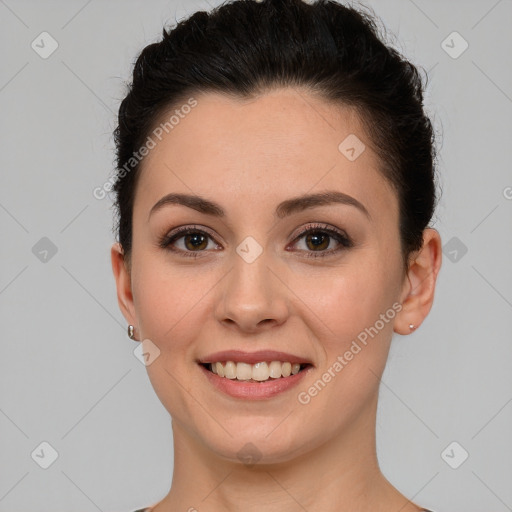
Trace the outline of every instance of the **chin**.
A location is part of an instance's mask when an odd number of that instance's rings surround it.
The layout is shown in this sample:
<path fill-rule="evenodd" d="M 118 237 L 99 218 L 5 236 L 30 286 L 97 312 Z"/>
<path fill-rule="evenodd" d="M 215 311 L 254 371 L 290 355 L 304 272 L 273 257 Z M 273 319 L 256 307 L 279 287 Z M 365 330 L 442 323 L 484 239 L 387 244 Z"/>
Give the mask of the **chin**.
<path fill-rule="evenodd" d="M 297 428 L 295 433 L 289 428 L 280 433 L 276 427 L 276 422 L 268 422 L 267 428 L 256 427 L 252 428 L 248 427 L 244 428 L 245 423 L 240 422 L 241 430 L 232 436 L 222 434 L 215 438 L 211 438 L 211 432 L 203 432 L 203 442 L 215 455 L 228 461 L 249 466 L 275 464 L 288 462 L 312 449 L 314 444 L 312 439 L 305 434 L 304 429 Z"/>

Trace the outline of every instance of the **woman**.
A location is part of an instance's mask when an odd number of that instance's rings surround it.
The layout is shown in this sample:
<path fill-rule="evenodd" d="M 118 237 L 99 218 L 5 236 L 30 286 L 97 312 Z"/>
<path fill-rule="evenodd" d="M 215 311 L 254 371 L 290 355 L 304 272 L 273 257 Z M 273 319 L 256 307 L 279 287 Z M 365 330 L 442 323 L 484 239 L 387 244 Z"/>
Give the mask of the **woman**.
<path fill-rule="evenodd" d="M 431 308 L 442 255 L 439 232 L 429 226 L 436 203 L 433 129 L 423 110 L 422 83 L 415 67 L 381 41 L 373 17 L 332 1 L 268 0 L 235 0 L 206 13 L 199 11 L 144 49 L 135 64 L 131 87 L 120 107 L 116 136 L 118 173 L 115 187 L 119 237 L 111 252 L 119 305 L 128 323 L 129 337 L 141 342 L 151 384 L 173 420 L 174 470 L 170 493 L 147 512 L 194 511 L 415 511 L 424 510 L 398 491 L 380 471 L 376 455 L 375 432 L 378 390 L 393 334 L 407 335 L 419 327 Z"/>

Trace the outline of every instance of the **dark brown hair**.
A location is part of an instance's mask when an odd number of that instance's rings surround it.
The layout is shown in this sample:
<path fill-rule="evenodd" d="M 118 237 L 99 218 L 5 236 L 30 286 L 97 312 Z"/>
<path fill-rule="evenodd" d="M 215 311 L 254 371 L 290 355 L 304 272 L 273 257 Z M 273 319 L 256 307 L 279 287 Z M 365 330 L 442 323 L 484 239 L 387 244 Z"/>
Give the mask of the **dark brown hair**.
<path fill-rule="evenodd" d="M 381 39 L 374 16 L 330 0 L 305 3 L 301 0 L 230 0 L 208 12 L 196 12 L 170 30 L 163 29 L 163 40 L 145 47 L 137 58 L 133 71 L 133 80 L 119 108 L 118 125 L 114 133 L 117 152 L 117 172 L 114 185 L 118 240 L 128 258 L 132 248 L 132 215 L 139 163 L 126 173 L 127 164 L 146 139 L 162 115 L 185 98 L 199 92 L 219 92 L 244 98 L 253 97 L 279 86 L 305 86 L 326 100 L 356 108 L 381 162 L 381 171 L 397 192 L 400 211 L 399 227 L 404 264 L 412 252 L 421 248 L 423 241 L 422 233 L 431 220 L 436 204 L 434 132 L 431 123 L 423 108 L 423 84 L 417 68 Z"/>

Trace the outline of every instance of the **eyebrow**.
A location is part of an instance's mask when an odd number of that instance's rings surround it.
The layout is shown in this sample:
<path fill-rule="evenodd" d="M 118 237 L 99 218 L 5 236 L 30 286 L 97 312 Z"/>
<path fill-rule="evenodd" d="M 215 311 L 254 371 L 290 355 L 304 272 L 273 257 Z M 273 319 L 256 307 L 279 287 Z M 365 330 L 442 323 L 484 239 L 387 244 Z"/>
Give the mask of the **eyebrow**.
<path fill-rule="evenodd" d="M 355 207 L 371 219 L 370 214 L 363 204 L 351 196 L 341 192 L 332 190 L 328 190 L 323 192 L 295 197 L 286 200 L 280 203 L 277 207 L 275 213 L 277 217 L 281 219 L 290 215 L 315 207 L 333 204 L 341 204 Z M 214 202 L 196 195 L 183 194 L 179 193 L 170 193 L 160 199 L 151 209 L 148 218 L 156 211 L 167 205 L 174 204 L 179 204 L 193 209 L 201 213 L 218 217 L 225 217 L 225 211 L 221 206 Z"/>

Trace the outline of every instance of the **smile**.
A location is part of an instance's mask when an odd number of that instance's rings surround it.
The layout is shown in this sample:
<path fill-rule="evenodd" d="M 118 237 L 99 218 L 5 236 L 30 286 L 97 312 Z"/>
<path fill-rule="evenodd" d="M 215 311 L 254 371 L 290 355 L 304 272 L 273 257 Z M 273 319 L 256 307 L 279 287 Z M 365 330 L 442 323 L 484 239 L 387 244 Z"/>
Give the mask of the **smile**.
<path fill-rule="evenodd" d="M 272 378 L 274 380 L 288 377 L 297 374 L 310 365 L 304 364 L 276 361 L 266 362 L 259 362 L 255 364 L 250 364 L 242 362 L 227 361 L 223 362 L 207 363 L 202 366 L 216 374 L 220 377 L 238 381 L 261 382 L 265 382 Z"/>
<path fill-rule="evenodd" d="M 298 384 L 314 367 L 310 364 L 304 364 L 275 361 L 252 364 L 229 361 L 226 362 L 206 363 L 197 364 L 209 382 L 217 390 L 234 398 L 249 400 L 260 400 L 269 399 L 287 391 Z M 277 376 L 278 368 L 281 373 L 279 377 L 272 377 L 270 372 Z M 256 379 L 253 378 L 253 372 L 255 372 Z M 240 378 L 237 376 L 240 369 Z M 216 370 L 212 372 L 212 366 Z M 236 376 L 233 375 L 236 370 Z"/>

